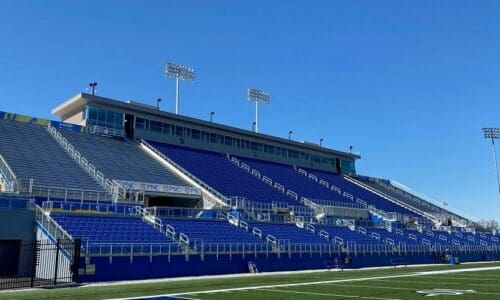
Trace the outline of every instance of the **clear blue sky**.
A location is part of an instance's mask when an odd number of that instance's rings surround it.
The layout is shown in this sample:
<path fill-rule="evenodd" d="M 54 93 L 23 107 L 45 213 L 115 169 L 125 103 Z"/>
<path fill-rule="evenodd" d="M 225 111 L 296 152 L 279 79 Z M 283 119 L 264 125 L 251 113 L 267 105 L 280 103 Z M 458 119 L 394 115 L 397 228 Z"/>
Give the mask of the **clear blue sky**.
<path fill-rule="evenodd" d="M 500 207 L 492 163 L 491 146 L 481 135 L 482 126 L 500 126 L 500 1 L 141 1 L 18 1 L 2 0 L 0 6 L 0 110 L 50 117 L 50 109 L 63 100 L 85 89 L 90 81 L 98 81 L 98 94 L 123 100 L 134 99 L 154 104 L 157 97 L 164 98 L 163 109 L 172 111 L 174 107 L 174 82 L 163 76 L 163 63 L 168 60 L 195 67 L 197 74 L 196 83 L 181 85 L 181 113 L 206 120 L 213 110 L 217 122 L 250 129 L 254 113 L 254 107 L 245 100 L 246 87 L 258 87 L 272 92 L 272 104 L 261 109 L 261 132 L 286 137 L 290 129 L 295 139 L 314 141 L 324 138 L 324 146 L 347 151 L 350 144 L 364 157 L 357 163 L 358 173 L 395 180 L 479 218 L 500 219 Z"/>

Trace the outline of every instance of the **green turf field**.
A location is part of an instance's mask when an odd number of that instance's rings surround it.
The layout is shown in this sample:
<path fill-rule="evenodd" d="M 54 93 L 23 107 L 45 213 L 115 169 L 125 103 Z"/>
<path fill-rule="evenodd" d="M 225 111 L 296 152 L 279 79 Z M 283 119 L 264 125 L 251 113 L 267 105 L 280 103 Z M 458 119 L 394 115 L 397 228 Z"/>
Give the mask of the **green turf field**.
<path fill-rule="evenodd" d="M 157 300 L 186 298 L 191 299 L 325 299 L 377 299 L 381 300 L 398 299 L 419 299 L 434 294 L 433 299 L 500 299 L 500 263 L 490 263 L 486 264 L 470 264 L 455 266 L 407 267 L 372 270 L 350 270 L 342 272 L 333 271 L 329 272 L 299 273 L 284 275 L 265 275 L 225 278 L 197 279 L 143 283 L 134 283 L 94 286 L 86 286 L 56 289 L 0 292 L 0 299 L 111 299 L 131 297 L 162 296 Z M 444 293 L 458 295 L 440 295 Z"/>

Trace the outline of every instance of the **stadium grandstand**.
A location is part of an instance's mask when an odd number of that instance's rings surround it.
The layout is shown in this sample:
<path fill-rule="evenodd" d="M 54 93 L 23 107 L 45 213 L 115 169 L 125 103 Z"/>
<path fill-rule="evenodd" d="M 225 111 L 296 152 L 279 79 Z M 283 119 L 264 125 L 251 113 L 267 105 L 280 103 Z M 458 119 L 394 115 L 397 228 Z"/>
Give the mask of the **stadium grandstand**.
<path fill-rule="evenodd" d="M 361 175 L 356 172 L 358 155 L 166 112 L 155 107 L 132 101 L 125 102 L 81 92 L 51 110 L 60 120 L 49 120 L 7 112 L 0 112 L 0 225 L 11 229 L 0 245 L 2 264 L 0 288 L 6 288 L 77 282 L 97 282 L 185 276 L 364 267 L 497 260 L 500 254 L 499 233 L 487 229 L 468 217 L 441 207 L 389 180 Z"/>

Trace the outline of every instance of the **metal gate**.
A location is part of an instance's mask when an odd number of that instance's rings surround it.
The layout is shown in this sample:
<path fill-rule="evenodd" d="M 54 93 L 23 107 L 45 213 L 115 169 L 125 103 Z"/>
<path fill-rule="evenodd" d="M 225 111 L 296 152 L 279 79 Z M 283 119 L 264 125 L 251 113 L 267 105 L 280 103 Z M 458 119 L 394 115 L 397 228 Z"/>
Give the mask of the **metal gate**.
<path fill-rule="evenodd" d="M 18 240 L 0 241 L 0 290 L 5 289 L 25 288 L 32 287 L 47 286 L 77 282 L 80 257 L 80 251 L 81 243 L 80 239 L 70 240 L 60 240 L 54 241 L 48 240 L 28 241 Z"/>

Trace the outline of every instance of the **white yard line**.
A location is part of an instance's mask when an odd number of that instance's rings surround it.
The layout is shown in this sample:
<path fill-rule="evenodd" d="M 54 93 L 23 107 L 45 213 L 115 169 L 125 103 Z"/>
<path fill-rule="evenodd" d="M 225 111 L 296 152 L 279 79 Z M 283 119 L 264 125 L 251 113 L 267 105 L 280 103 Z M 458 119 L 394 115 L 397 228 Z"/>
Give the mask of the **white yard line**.
<path fill-rule="evenodd" d="M 394 298 L 371 297 L 369 296 L 357 296 L 353 295 L 335 294 L 321 293 L 311 292 L 305 292 L 289 290 L 273 289 L 260 289 L 262 290 L 271 292 L 288 293 L 307 295 L 321 296 L 330 297 L 354 298 L 362 299 L 366 299 L 387 300 L 400 300 L 402 299 Z"/>
<path fill-rule="evenodd" d="M 382 279 L 378 279 L 380 280 L 372 280 L 375 281 L 391 283 L 397 282 L 400 283 L 408 283 L 413 284 L 411 283 L 422 284 L 432 284 L 453 285 L 470 285 L 474 286 L 495 287 L 500 287 L 500 285 L 498 284 L 491 284 L 471 283 L 466 283 L 462 282 L 458 283 L 454 282 L 447 282 L 427 281 L 420 281 L 410 280 L 412 281 L 404 280 L 396 280 L 392 279 L 388 280 Z"/>
<path fill-rule="evenodd" d="M 144 299 L 156 297 L 173 297 L 178 296 L 193 295 L 228 292 L 233 291 L 242 291 L 266 289 L 273 289 L 287 287 L 330 284 L 337 283 L 358 282 L 382 279 L 387 279 L 407 277 L 415 277 L 438 274 L 450 274 L 466 272 L 474 272 L 492 270 L 500 270 L 500 266 L 496 266 L 494 267 L 484 267 L 464 269 L 452 270 L 426 271 L 407 274 L 380 276 L 368 277 L 354 278 L 330 280 L 322 281 L 281 284 L 257 286 L 240 287 L 236 288 L 218 289 L 177 293 L 146 296 L 144 297 L 116 298 L 123 300 L 140 299 Z"/>
<path fill-rule="evenodd" d="M 346 284 L 331 284 L 332 286 L 349 287 L 357 287 L 366 288 L 383 289 L 400 290 L 404 290 L 413 291 L 416 289 L 414 288 L 410 288 L 392 287 L 376 286 L 366 285 Z M 474 291 L 474 294 L 496 295 L 500 295 L 500 293 L 490 292 L 482 292 Z"/>
<path fill-rule="evenodd" d="M 485 277 L 488 278 L 488 277 L 500 279 L 500 273 L 497 275 L 490 275 L 486 274 L 485 276 L 485 274 L 481 274 L 481 277 Z M 452 276 L 456 276 L 460 277 L 465 276 L 470 276 L 467 274 L 455 274 Z"/>
<path fill-rule="evenodd" d="M 470 277 L 456 277 L 453 279 L 458 280 L 473 280 L 484 281 L 488 281 L 499 282 L 500 280 L 500 278 L 492 279 L 494 278 L 488 278 L 472 277 L 468 276 Z M 448 277 L 438 276 L 431 275 L 431 278 L 442 279 L 450 279 L 454 277 L 456 275 L 454 274 L 450 274 L 452 275 Z"/>

